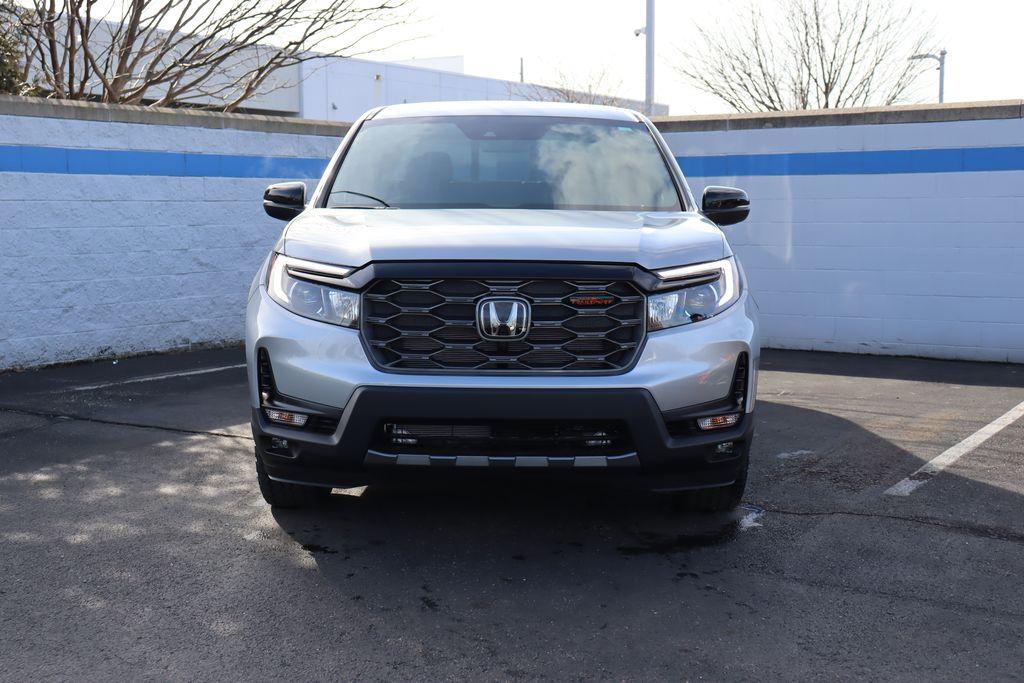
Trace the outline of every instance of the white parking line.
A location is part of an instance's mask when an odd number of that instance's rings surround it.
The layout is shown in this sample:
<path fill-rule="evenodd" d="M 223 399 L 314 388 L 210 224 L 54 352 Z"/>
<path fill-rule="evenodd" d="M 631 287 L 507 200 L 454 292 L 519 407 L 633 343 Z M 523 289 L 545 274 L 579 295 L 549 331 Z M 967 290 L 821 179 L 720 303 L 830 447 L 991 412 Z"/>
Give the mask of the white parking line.
<path fill-rule="evenodd" d="M 246 367 L 245 363 L 239 364 L 186 371 L 164 373 L 96 384 L 79 386 L 71 388 L 68 391 L 86 391 L 127 384 L 138 383 L 181 377 L 198 375 Z"/>
<path fill-rule="evenodd" d="M 902 480 L 885 491 L 885 495 L 900 496 L 907 496 L 921 486 L 929 481 L 959 459 L 976 448 L 1024 415 L 1024 401 L 1006 413 L 926 463 L 908 477 Z"/>

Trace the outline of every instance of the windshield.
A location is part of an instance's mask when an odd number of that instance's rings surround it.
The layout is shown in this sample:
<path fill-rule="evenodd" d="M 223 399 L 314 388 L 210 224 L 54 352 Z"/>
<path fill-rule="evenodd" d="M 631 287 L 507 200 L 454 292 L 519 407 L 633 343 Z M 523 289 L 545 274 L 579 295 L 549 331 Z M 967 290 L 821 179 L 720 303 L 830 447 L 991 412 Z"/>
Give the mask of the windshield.
<path fill-rule="evenodd" d="M 424 208 L 505 208 L 635 211 L 680 211 L 680 200 L 666 162 L 646 126 L 640 122 L 537 116 L 441 116 L 433 117 L 369 120 L 363 124 L 345 155 L 327 201 L 327 207 Z"/>

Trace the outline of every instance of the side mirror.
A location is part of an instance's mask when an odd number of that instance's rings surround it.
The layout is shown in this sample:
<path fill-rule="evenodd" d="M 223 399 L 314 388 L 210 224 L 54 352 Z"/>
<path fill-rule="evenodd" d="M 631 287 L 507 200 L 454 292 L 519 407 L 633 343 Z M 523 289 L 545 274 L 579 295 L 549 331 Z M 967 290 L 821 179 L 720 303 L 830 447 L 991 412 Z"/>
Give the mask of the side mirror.
<path fill-rule="evenodd" d="M 265 191 L 263 197 L 263 207 L 267 214 L 274 218 L 282 220 L 290 220 L 300 214 L 305 206 L 305 184 L 301 182 L 291 182 L 271 185 Z"/>
<path fill-rule="evenodd" d="M 750 203 L 746 192 L 740 189 L 720 186 L 709 186 L 704 189 L 702 200 L 702 211 L 705 216 L 720 226 L 732 225 L 741 222 L 748 217 L 750 209 Z"/>

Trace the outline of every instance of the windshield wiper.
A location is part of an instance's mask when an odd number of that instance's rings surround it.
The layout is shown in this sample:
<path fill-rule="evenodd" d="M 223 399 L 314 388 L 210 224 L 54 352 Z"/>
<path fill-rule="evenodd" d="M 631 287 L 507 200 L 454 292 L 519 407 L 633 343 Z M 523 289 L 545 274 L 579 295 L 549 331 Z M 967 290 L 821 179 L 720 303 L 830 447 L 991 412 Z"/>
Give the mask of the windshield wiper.
<path fill-rule="evenodd" d="M 379 203 L 384 208 L 391 208 L 390 204 L 375 196 L 369 194 L 348 190 L 332 190 L 331 194 L 332 198 L 336 194 L 348 194 L 366 198 Z M 336 206 L 333 208 L 344 208 Z"/>

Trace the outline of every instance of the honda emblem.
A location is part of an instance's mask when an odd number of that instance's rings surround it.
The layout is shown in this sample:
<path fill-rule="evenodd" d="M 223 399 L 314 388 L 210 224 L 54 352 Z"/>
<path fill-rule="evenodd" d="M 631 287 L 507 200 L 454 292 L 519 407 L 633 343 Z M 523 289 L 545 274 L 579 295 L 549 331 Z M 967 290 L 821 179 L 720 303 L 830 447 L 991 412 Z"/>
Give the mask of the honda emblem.
<path fill-rule="evenodd" d="M 480 335 L 485 339 L 504 341 L 520 339 L 526 336 L 529 330 L 531 315 L 530 303 L 526 300 L 519 298 L 504 298 L 495 297 L 482 299 L 477 306 L 477 325 Z"/>

